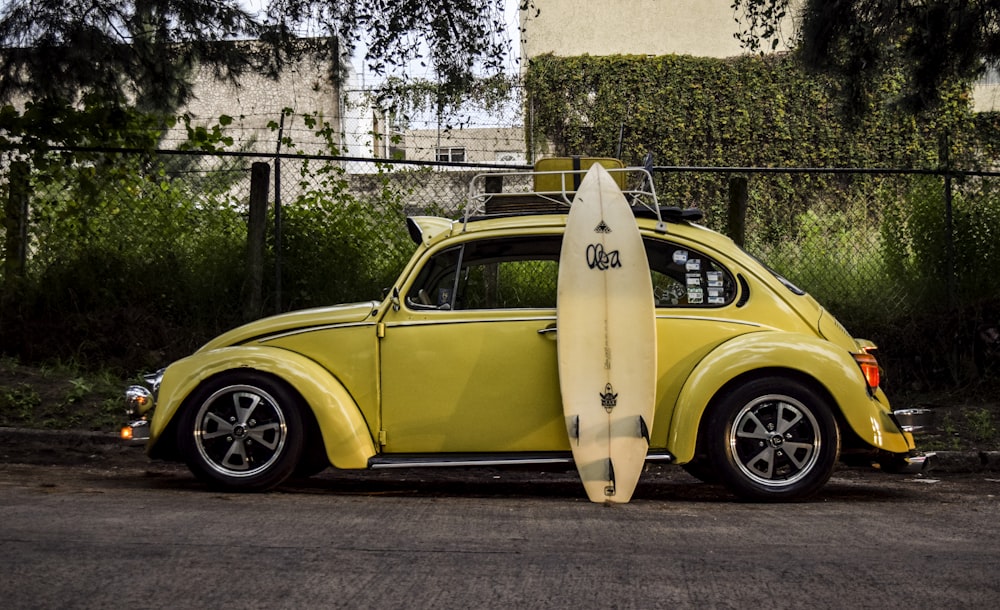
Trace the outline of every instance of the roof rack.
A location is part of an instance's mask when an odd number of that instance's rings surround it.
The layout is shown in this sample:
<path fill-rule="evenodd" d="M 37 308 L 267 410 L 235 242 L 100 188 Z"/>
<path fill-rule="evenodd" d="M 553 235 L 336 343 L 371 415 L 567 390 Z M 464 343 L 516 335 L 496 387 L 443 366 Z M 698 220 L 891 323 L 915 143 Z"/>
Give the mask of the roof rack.
<path fill-rule="evenodd" d="M 584 160 L 574 159 L 548 159 L 537 162 L 535 171 L 519 171 L 477 174 L 472 178 L 463 223 L 467 225 L 471 218 L 550 213 L 566 213 L 571 205 L 577 188 L 593 162 L 601 162 L 616 181 L 636 215 L 657 219 L 656 231 L 666 233 L 666 227 L 657 198 L 650 168 L 641 167 L 624 167 L 617 160 L 595 159 Z M 538 170 L 544 161 L 553 162 L 545 165 L 556 165 L 563 161 L 571 169 Z M 683 216 L 678 208 L 664 208 L 671 211 L 668 220 L 688 220 L 693 218 Z"/>

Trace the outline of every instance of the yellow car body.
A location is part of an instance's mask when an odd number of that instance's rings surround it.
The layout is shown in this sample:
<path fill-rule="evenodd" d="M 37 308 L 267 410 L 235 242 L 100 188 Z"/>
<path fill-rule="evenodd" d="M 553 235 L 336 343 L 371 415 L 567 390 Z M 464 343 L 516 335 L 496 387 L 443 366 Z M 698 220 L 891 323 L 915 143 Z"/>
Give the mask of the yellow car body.
<path fill-rule="evenodd" d="M 542 301 L 462 307 L 450 289 L 462 262 L 449 272 L 446 261 L 479 254 L 490 273 L 507 263 L 490 251 L 510 242 L 527 251 L 539 244 L 558 244 L 567 216 L 563 213 L 465 220 L 423 217 L 409 219 L 417 250 L 383 300 L 295 312 L 256 321 L 223 334 L 190 356 L 168 366 L 156 380 L 155 398 L 137 407 L 148 416 L 147 451 L 154 457 L 186 460 L 201 478 L 227 489 L 264 489 L 278 484 L 295 470 L 356 469 L 390 465 L 499 464 L 569 460 L 569 440 L 561 404 L 556 351 L 558 333 L 554 303 L 543 302 L 550 290 L 548 284 L 534 288 Z M 649 457 L 687 466 L 707 480 L 735 461 L 723 483 L 735 479 L 734 492 L 756 499 L 788 499 L 814 492 L 830 473 L 820 473 L 806 484 L 793 478 L 812 461 L 846 458 L 919 469 L 912 435 L 899 424 L 883 391 L 869 385 L 860 363 L 873 346 L 852 338 L 825 309 L 734 245 L 730 239 L 684 219 L 636 218 L 651 258 L 661 260 L 668 273 L 652 278 L 667 285 L 657 306 L 658 367 L 657 404 L 650 436 Z M 801 425 L 804 399 L 796 388 L 806 388 L 836 425 L 831 429 L 819 412 L 812 424 L 824 434 L 802 450 L 786 479 L 775 479 L 784 439 L 755 431 L 761 447 L 770 442 L 767 465 L 758 456 L 737 457 L 750 428 L 723 421 L 721 404 L 751 384 L 782 388 L 786 379 L 792 399 L 777 412 L 800 413 L 777 422 L 780 429 Z M 251 410 L 268 401 L 293 403 L 264 433 L 251 431 Z M 517 262 L 523 278 L 548 279 L 557 261 Z M 752 422 L 763 413 L 734 406 L 731 418 Z M 715 429 L 730 432 L 727 441 L 706 438 Z M 693 257 L 712 270 L 691 270 Z M 259 379 L 267 382 L 259 398 L 253 395 Z M 295 449 L 291 458 L 273 456 L 288 447 Z M 251 453 L 263 443 L 267 449 L 260 459 Z"/>

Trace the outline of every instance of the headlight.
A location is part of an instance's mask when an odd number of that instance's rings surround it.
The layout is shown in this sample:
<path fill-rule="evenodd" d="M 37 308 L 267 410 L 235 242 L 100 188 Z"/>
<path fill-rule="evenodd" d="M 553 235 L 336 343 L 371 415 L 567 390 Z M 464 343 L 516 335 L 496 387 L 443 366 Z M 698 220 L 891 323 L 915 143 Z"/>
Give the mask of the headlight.
<path fill-rule="evenodd" d="M 125 395 L 127 412 L 132 417 L 148 412 L 154 405 L 165 368 L 153 373 L 142 376 L 147 385 L 133 385 L 127 388 Z"/>
<path fill-rule="evenodd" d="M 127 388 L 125 395 L 126 407 L 129 416 L 141 415 L 150 409 L 153 405 L 154 400 L 153 393 L 148 389 L 142 386 L 134 385 Z"/>

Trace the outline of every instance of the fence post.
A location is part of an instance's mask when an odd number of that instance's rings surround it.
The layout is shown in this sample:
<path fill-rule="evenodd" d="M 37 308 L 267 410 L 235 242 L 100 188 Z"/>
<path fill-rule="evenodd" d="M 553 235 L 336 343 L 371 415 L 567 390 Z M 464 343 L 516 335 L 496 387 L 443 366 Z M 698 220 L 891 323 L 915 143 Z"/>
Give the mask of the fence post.
<path fill-rule="evenodd" d="M 251 183 L 249 205 L 246 275 L 246 295 L 243 314 L 245 320 L 249 321 L 260 317 L 263 309 L 262 297 L 263 291 L 263 274 L 270 171 L 270 165 L 264 162 L 254 162 L 251 169 Z"/>
<path fill-rule="evenodd" d="M 950 136 L 946 133 L 941 136 L 940 149 L 940 154 L 944 172 L 944 193 L 945 215 L 946 247 L 946 264 L 948 299 L 949 307 L 953 309 L 957 303 L 956 292 L 956 274 L 954 252 L 953 201 L 953 191 L 950 156 Z"/>
<path fill-rule="evenodd" d="M 5 294 L 12 296 L 19 293 L 19 284 L 24 278 L 26 266 L 28 211 L 29 192 L 29 163 L 22 161 L 16 161 L 11 164 L 8 198 L 5 205 L 5 230 L 6 234 L 4 260 Z"/>
<path fill-rule="evenodd" d="M 730 178 L 729 185 L 728 228 L 728 235 L 741 249 L 745 244 L 746 216 L 748 202 L 748 179 L 744 176 L 735 176 Z"/>

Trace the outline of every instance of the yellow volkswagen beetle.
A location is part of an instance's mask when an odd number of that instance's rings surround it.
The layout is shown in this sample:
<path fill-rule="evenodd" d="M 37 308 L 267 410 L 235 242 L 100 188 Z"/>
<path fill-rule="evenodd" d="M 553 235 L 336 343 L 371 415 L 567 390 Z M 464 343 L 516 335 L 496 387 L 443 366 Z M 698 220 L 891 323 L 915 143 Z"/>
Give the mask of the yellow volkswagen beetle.
<path fill-rule="evenodd" d="M 561 241 L 572 196 L 573 170 L 535 174 L 535 191 L 513 194 L 474 189 L 465 218 L 413 217 L 407 223 L 417 249 L 383 300 L 298 311 L 263 319 L 232 330 L 128 390 L 128 401 L 137 419 L 123 429 L 123 436 L 144 441 L 150 457 L 185 461 L 195 475 L 215 487 L 230 490 L 263 490 L 277 486 L 294 473 L 309 474 L 330 466 L 338 469 L 572 463 L 557 370 L 556 289 Z M 825 484 L 839 459 L 876 464 L 889 471 L 920 471 L 929 457 L 916 451 L 911 429 L 922 424 L 922 412 L 894 412 L 880 386 L 873 344 L 854 338 L 810 296 L 776 274 L 721 235 L 696 224 L 701 214 L 694 210 L 660 209 L 650 189 L 625 190 L 634 207 L 647 254 L 656 303 L 658 382 L 647 460 L 678 464 L 703 480 L 720 482 L 741 498 L 790 501 L 811 495 Z"/>

